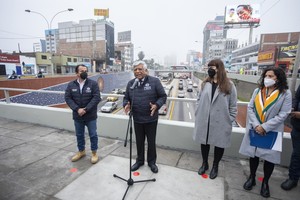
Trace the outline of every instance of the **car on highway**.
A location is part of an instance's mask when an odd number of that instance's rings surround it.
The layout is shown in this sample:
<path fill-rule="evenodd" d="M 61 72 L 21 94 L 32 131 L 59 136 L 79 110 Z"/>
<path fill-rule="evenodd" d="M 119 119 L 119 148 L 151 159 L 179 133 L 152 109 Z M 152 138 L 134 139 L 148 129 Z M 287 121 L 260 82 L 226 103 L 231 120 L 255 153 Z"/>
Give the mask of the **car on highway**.
<path fill-rule="evenodd" d="M 193 88 L 192 85 L 188 85 L 187 90 L 187 92 L 193 92 Z"/>
<path fill-rule="evenodd" d="M 193 88 L 197 88 L 198 87 L 197 83 L 194 83 L 193 86 Z"/>
<path fill-rule="evenodd" d="M 108 101 L 106 102 L 114 102 L 118 100 L 118 97 L 112 96 L 108 96 L 106 100 Z"/>
<path fill-rule="evenodd" d="M 110 113 L 116 109 L 117 107 L 117 103 L 113 102 L 107 102 L 101 107 L 100 111 L 101 109 L 101 112 Z"/>
<path fill-rule="evenodd" d="M 125 90 L 118 88 L 116 88 L 112 90 L 112 93 L 115 94 L 125 94 Z"/>
<path fill-rule="evenodd" d="M 178 98 L 184 98 L 185 96 L 185 95 L 184 91 L 180 90 L 178 92 Z"/>
<path fill-rule="evenodd" d="M 165 104 L 163 104 L 159 110 L 159 112 L 158 110 L 159 115 L 166 115 L 167 113 L 167 105 Z"/>

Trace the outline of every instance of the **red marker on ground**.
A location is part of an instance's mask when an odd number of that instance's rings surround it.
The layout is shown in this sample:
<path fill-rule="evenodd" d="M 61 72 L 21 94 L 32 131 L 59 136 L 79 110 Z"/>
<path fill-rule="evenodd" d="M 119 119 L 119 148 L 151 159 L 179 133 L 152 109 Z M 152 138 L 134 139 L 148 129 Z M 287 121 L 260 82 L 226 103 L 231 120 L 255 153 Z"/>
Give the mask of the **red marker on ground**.
<path fill-rule="evenodd" d="M 77 172 L 79 170 L 76 168 L 72 168 L 71 167 L 70 172 Z"/>
<path fill-rule="evenodd" d="M 134 177 L 135 176 L 139 176 L 141 174 L 138 172 L 133 172 Z"/>
<path fill-rule="evenodd" d="M 201 175 L 203 179 L 204 178 L 207 179 L 208 177 L 208 175 L 207 174 L 203 174 Z"/>
<path fill-rule="evenodd" d="M 264 177 L 258 177 L 258 181 L 262 182 Z"/>

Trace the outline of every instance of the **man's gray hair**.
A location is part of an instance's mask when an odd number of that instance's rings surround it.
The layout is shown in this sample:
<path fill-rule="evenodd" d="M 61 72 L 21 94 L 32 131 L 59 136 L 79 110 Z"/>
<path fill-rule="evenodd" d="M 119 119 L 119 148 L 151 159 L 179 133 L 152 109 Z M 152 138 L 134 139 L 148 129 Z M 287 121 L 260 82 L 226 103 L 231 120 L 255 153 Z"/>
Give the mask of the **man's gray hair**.
<path fill-rule="evenodd" d="M 147 65 L 144 61 L 140 60 L 136 61 L 135 61 L 132 66 L 134 67 L 132 68 L 134 68 L 139 65 L 143 65 L 143 68 L 146 69 L 147 69 Z"/>

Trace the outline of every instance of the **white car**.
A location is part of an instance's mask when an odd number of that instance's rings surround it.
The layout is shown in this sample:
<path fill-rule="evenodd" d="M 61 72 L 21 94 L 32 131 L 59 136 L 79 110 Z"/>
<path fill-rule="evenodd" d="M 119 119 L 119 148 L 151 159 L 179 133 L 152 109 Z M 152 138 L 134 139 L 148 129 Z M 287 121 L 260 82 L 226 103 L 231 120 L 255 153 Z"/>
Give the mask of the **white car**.
<path fill-rule="evenodd" d="M 179 90 L 178 93 L 178 98 L 184 98 L 185 96 L 185 94 L 183 90 Z"/>
<path fill-rule="evenodd" d="M 117 103 L 113 102 L 106 102 L 101 108 L 101 112 L 111 113 L 111 112 L 117 108 Z"/>

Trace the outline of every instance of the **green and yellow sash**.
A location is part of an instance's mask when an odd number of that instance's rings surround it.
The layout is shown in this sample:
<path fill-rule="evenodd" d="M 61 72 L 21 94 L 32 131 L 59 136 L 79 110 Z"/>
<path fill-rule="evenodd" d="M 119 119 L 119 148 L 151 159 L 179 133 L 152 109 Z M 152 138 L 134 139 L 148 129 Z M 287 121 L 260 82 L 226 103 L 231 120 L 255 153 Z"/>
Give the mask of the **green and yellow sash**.
<path fill-rule="evenodd" d="M 276 102 L 280 95 L 279 90 L 275 90 L 267 97 L 266 95 L 267 91 L 267 87 L 263 89 L 258 91 L 258 92 L 254 100 L 254 107 L 257 119 L 262 123 L 265 122 L 265 115 L 268 109 Z"/>

